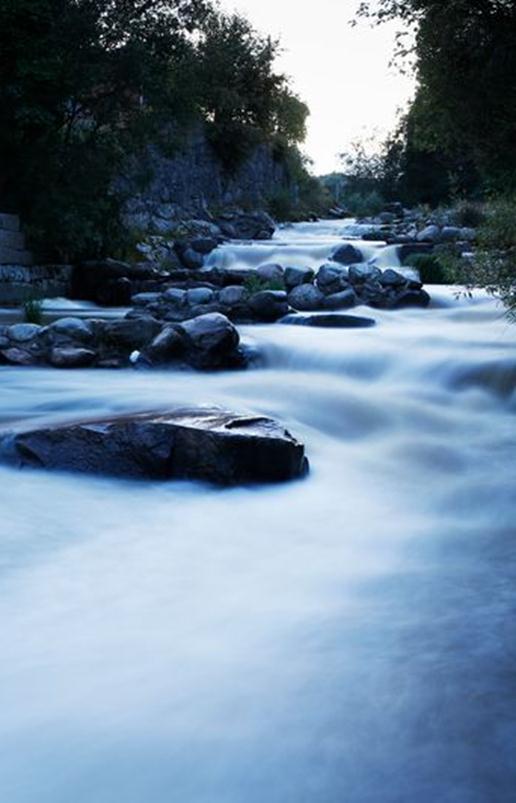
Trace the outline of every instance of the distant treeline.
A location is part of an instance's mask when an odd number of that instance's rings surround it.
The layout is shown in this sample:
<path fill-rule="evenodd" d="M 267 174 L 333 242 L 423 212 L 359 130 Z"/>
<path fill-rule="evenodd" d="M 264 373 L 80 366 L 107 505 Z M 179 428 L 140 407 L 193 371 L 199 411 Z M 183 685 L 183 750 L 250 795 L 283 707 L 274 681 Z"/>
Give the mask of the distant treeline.
<path fill-rule="evenodd" d="M 184 141 L 191 126 L 202 121 L 215 150 L 227 171 L 235 170 L 259 142 L 269 141 L 280 159 L 287 156 L 304 137 L 308 108 L 293 92 L 286 77 L 274 69 L 279 43 L 256 32 L 244 16 L 223 13 L 209 0 L 0 0 L 0 208 L 22 213 L 34 243 L 48 245 L 61 259 L 115 250 L 125 237 L 120 221 L 121 198 L 113 192 L 113 179 L 126 157 L 156 140 L 171 155 Z"/>
<path fill-rule="evenodd" d="M 516 184 L 516 4 L 513 0 L 378 0 L 361 4 L 356 21 L 365 18 L 377 24 L 392 20 L 400 21 L 395 57 L 404 69 L 415 71 L 417 82 L 415 99 L 401 120 L 397 129 L 374 156 L 360 145 L 343 158 L 343 173 L 348 176 L 347 192 L 369 195 L 372 202 L 380 196 L 387 200 L 401 200 L 408 205 L 423 203 L 435 205 L 458 196 L 481 198 L 491 195 L 514 192 Z M 339 188 L 338 176 L 328 180 L 331 186 Z"/>

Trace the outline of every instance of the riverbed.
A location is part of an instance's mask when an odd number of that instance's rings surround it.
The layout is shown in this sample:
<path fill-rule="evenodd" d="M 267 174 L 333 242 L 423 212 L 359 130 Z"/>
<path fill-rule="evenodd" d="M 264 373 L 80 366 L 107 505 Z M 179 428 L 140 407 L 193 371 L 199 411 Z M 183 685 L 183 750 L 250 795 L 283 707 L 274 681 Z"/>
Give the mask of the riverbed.
<path fill-rule="evenodd" d="M 2 639 L 0 667 L 0 801 L 7 803 L 472 803 L 514 803 L 516 792 L 516 332 L 494 300 L 480 293 L 469 299 L 445 287 L 432 289 L 432 308 L 384 312 L 358 307 L 357 314 L 374 315 L 375 329 L 337 330 L 281 325 L 242 327 L 241 335 L 261 353 L 261 365 L 249 371 L 212 374 L 166 371 L 152 372 L 0 368 L 0 420 L 2 429 L 62 422 L 84 416 L 155 409 L 180 404 L 211 404 L 274 416 L 305 444 L 312 470 L 306 479 L 288 485 L 221 490 L 197 483 L 144 483 L 0 467 L 0 616 Z M 347 230 L 303 225 L 278 234 L 279 242 L 257 248 L 286 248 L 307 260 Z"/>

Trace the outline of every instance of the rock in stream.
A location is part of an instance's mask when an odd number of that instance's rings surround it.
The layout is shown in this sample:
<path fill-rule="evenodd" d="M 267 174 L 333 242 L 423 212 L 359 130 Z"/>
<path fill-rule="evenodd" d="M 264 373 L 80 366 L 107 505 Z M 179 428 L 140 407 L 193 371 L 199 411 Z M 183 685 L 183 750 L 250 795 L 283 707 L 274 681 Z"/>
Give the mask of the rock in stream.
<path fill-rule="evenodd" d="M 125 417 L 88 421 L 18 433 L 9 433 L 0 438 L 0 458 L 21 468 L 28 467 L 145 479 L 198 479 L 224 485 L 288 481 L 303 476 L 308 467 L 304 446 L 276 421 L 262 416 L 241 415 L 218 408 L 193 407 L 177 409 L 161 413 L 144 413 Z"/>

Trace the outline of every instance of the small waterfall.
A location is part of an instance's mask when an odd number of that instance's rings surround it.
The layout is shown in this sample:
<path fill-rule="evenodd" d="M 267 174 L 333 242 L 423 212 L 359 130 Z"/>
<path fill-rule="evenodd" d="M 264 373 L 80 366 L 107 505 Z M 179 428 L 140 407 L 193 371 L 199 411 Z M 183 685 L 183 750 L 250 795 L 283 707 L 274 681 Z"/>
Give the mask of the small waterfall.
<path fill-rule="evenodd" d="M 313 223 L 293 224 L 280 227 L 272 240 L 261 242 L 233 242 L 225 244 L 211 253 L 205 264 L 205 268 L 242 269 L 255 269 L 261 265 L 274 263 L 286 267 L 301 267 L 316 270 L 323 264 L 331 259 L 336 250 L 347 243 L 352 245 L 361 253 L 363 262 L 369 262 L 383 269 L 389 267 L 398 268 L 400 264 L 397 252 L 397 246 L 387 246 L 380 242 L 367 242 L 352 236 L 349 231 L 355 230 L 350 221 L 321 221 Z"/>

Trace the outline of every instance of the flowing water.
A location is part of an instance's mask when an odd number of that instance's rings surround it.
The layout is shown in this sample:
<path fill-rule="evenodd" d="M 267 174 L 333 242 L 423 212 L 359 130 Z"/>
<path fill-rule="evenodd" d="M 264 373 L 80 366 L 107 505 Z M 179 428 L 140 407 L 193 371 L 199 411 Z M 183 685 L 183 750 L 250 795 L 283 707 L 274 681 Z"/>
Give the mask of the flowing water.
<path fill-rule="evenodd" d="M 275 416 L 306 444 L 312 471 L 306 480 L 277 487 L 220 490 L 194 483 L 143 483 L 0 468 L 0 625 L 0 801 L 7 803 L 513 803 L 516 799 L 516 362 L 515 331 L 490 298 L 456 299 L 450 290 L 437 287 L 432 309 L 373 313 L 379 325 L 372 330 L 333 330 L 275 325 L 243 329 L 265 356 L 262 369 L 214 375 L 0 368 L 0 415 L 3 428 L 60 422 L 84 416 L 189 403 L 213 403 Z M 268 246 L 228 246 L 220 259 L 265 248 L 296 249 L 309 265 L 316 248 L 331 249 L 340 233 L 305 223 Z"/>

